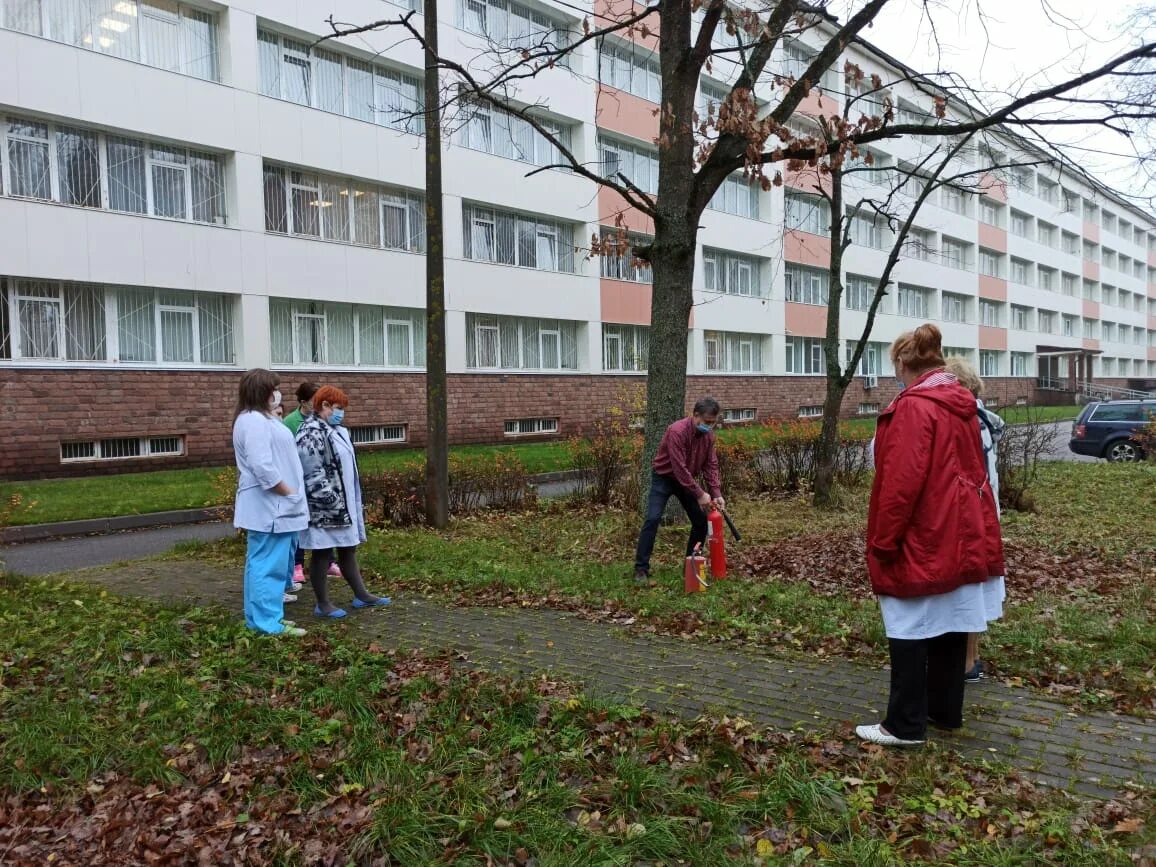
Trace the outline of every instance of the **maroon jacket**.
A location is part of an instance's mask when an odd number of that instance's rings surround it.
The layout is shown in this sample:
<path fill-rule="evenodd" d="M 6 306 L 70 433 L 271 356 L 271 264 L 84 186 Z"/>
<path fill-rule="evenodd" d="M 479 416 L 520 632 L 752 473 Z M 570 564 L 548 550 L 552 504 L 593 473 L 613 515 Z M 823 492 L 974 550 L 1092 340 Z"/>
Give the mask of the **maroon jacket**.
<path fill-rule="evenodd" d="M 868 514 L 867 561 L 874 593 L 902 598 L 935 595 L 1006 573 L 998 516 L 981 448 L 975 399 L 956 379 L 938 370 L 926 374 L 905 391 L 879 416 L 875 445 L 876 471 Z"/>
<path fill-rule="evenodd" d="M 664 434 L 653 464 L 654 471 L 660 475 L 673 476 L 680 485 L 697 497 L 701 496 L 703 490 L 696 481 L 696 477 L 702 475 L 707 490 L 714 499 L 721 496 L 720 475 L 715 445 L 715 436 L 713 432 L 705 434 L 697 430 L 693 417 L 687 417 L 670 425 Z"/>

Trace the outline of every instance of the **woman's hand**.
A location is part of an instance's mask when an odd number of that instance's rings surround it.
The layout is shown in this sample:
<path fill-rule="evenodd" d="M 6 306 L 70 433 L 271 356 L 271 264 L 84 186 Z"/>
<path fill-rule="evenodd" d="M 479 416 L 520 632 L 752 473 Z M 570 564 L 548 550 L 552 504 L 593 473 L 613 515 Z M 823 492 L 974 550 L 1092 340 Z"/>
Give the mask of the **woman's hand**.
<path fill-rule="evenodd" d="M 276 494 L 287 497 L 296 493 L 296 490 L 283 481 L 279 481 L 271 490 Z"/>

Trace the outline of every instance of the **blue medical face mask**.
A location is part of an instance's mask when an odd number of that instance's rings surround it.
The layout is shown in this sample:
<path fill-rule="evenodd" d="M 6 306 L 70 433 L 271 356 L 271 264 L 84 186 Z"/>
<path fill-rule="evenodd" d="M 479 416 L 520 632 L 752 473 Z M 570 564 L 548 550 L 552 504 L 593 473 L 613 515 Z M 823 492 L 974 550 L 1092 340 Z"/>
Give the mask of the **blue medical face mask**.
<path fill-rule="evenodd" d="M 700 433 L 710 433 L 713 427 L 704 423 L 700 422 L 701 423 L 697 423 L 696 428 Z"/>
<path fill-rule="evenodd" d="M 897 376 L 896 379 L 897 384 L 900 391 L 904 390 L 906 386 L 904 380 Z"/>
<path fill-rule="evenodd" d="M 338 426 L 342 423 L 345 413 L 344 408 L 334 408 L 328 419 L 328 423 L 333 426 Z"/>

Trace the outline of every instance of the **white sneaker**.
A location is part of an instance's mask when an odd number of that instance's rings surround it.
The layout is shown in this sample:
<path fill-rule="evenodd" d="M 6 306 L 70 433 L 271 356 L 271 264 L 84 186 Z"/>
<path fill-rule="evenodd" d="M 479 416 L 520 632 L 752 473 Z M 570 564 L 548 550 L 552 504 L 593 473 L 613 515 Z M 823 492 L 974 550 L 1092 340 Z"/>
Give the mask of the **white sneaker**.
<path fill-rule="evenodd" d="M 297 637 L 304 636 L 307 632 L 303 629 L 295 626 L 287 626 L 280 634 Z"/>
<path fill-rule="evenodd" d="M 904 747 L 921 745 L 925 741 L 899 738 L 885 731 L 880 723 L 872 725 L 861 725 L 856 727 L 855 732 L 860 739 L 885 746 Z"/>
<path fill-rule="evenodd" d="M 289 593 L 283 593 L 283 603 L 296 602 L 299 596 Z"/>
<path fill-rule="evenodd" d="M 292 627 L 296 626 L 296 621 L 288 619 L 283 619 L 279 622 L 286 627 Z"/>

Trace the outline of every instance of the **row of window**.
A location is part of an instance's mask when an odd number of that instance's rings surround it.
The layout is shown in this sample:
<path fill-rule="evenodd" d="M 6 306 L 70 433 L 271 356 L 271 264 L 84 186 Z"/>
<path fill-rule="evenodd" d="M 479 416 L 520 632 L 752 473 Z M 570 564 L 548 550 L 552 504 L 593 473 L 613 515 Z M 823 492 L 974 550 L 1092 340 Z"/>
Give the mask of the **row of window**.
<path fill-rule="evenodd" d="M 226 223 L 226 202 L 223 158 L 219 155 L 56 124 L 9 116 L 0 127 L 0 194 L 72 205 L 220 225 Z"/>

